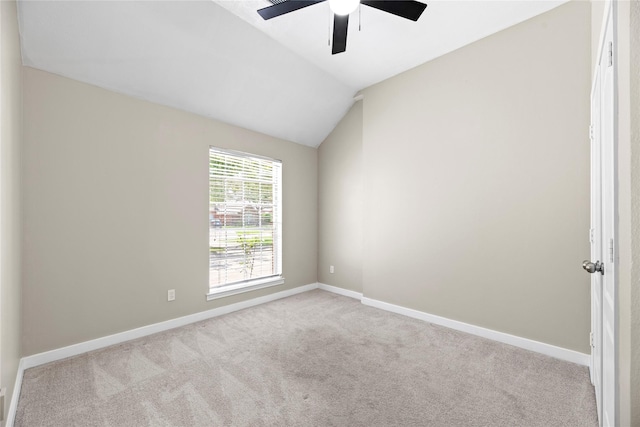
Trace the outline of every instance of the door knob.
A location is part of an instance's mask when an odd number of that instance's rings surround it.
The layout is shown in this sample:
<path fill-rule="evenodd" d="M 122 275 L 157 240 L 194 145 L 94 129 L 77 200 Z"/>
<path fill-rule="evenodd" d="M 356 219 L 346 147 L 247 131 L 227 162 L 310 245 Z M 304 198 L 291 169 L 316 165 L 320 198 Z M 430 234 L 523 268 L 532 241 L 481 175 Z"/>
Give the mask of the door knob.
<path fill-rule="evenodd" d="M 583 269 L 589 273 L 593 274 L 591 273 L 600 272 L 603 276 L 604 274 L 604 267 L 602 262 L 598 261 L 594 263 L 590 262 L 589 260 L 585 260 L 582 265 Z"/>

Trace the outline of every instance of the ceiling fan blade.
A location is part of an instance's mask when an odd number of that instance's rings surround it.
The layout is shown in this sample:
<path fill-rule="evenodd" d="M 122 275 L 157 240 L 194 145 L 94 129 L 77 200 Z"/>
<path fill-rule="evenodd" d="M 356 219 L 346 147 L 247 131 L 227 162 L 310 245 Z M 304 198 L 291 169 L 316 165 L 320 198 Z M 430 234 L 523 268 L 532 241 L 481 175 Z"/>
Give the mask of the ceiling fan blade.
<path fill-rule="evenodd" d="M 361 0 L 361 4 L 362 4 L 387 12 L 397 16 L 412 20 L 413 21 L 417 21 L 427 6 L 426 4 L 417 1 L 407 0 Z"/>
<path fill-rule="evenodd" d="M 258 10 L 257 12 L 266 20 L 291 12 L 325 1 L 326 0 L 288 0 L 281 3 L 276 4 Z"/>
<path fill-rule="evenodd" d="M 343 52 L 346 50 L 346 44 L 349 15 L 338 15 L 334 14 L 333 42 L 332 45 L 332 54 L 335 54 Z"/>

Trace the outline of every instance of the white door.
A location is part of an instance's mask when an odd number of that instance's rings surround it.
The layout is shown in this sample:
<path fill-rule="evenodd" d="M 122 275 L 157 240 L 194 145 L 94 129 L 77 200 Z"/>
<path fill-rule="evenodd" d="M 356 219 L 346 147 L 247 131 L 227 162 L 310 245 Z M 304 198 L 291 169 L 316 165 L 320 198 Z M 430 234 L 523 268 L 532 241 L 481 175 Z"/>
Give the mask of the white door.
<path fill-rule="evenodd" d="M 602 251 L 602 186 L 601 163 L 602 158 L 600 121 L 601 111 L 600 106 L 601 92 L 599 66 L 595 72 L 591 98 L 591 220 L 590 239 L 591 245 L 590 258 L 596 262 L 603 260 Z M 591 380 L 595 388 L 598 417 L 601 420 L 602 355 L 602 274 L 591 274 Z"/>
<path fill-rule="evenodd" d="M 592 299 L 592 344 L 591 375 L 595 388 L 599 420 L 601 426 L 613 426 L 617 425 L 616 409 L 617 401 L 616 378 L 617 311 L 616 300 L 616 243 L 615 239 L 616 225 L 615 205 L 616 189 L 616 97 L 615 92 L 616 84 L 614 48 L 614 2 L 609 2 L 605 27 L 601 42 L 599 62 L 595 73 L 591 103 L 592 120 L 591 207 L 591 261 L 584 264 L 584 268 L 592 273 L 591 289 Z"/>
<path fill-rule="evenodd" d="M 613 13 L 609 13 L 605 34 L 603 54 L 600 62 L 601 84 L 601 120 L 602 154 L 602 231 L 604 251 L 603 255 L 604 271 L 602 287 L 602 420 L 603 426 L 613 426 L 617 424 L 616 413 L 616 317 L 617 310 L 616 305 L 617 298 L 616 291 L 616 266 L 615 217 L 616 146 L 615 77 L 615 64 L 613 38 Z"/>

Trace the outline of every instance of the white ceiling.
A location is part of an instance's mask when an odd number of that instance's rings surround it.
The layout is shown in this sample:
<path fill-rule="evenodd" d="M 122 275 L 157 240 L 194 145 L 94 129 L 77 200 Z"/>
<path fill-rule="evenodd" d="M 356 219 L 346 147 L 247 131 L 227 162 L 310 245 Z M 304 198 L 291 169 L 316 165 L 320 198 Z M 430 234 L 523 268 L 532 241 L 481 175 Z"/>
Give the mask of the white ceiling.
<path fill-rule="evenodd" d="M 331 17 L 327 1 L 264 22 L 255 11 L 271 4 L 266 0 L 175 0 L 171 1 L 19 0 L 19 20 L 24 64 L 129 95 L 192 112 L 315 148 L 322 142 L 352 105 L 354 94 L 359 90 L 558 6 L 566 1 L 526 0 L 484 1 L 425 0 L 428 6 L 418 22 L 408 21 L 366 6 L 361 7 L 362 30 L 358 32 L 358 13 L 351 14 L 346 52 L 332 56 L 328 43 Z"/>

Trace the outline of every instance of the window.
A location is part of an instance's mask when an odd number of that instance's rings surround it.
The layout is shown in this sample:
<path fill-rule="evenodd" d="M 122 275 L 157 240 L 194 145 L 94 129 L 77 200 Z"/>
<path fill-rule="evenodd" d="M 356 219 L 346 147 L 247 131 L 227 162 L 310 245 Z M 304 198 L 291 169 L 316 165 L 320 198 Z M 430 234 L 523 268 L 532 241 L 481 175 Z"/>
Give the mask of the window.
<path fill-rule="evenodd" d="M 209 264 L 210 262 L 208 300 L 260 288 L 284 283 L 282 276 L 282 256 L 281 161 L 210 147 L 209 156 Z"/>

